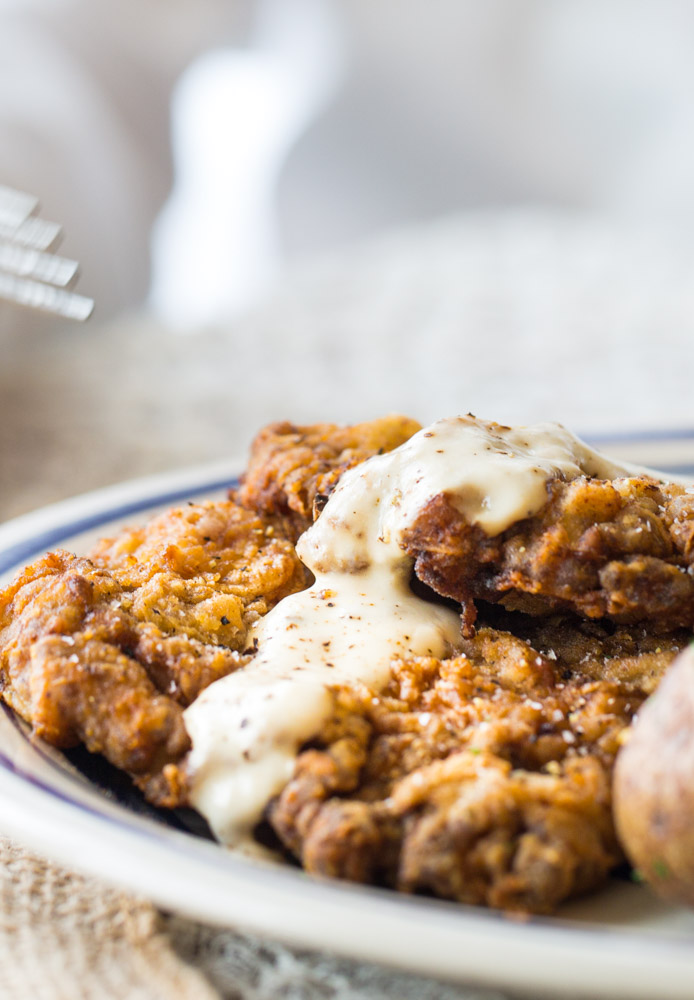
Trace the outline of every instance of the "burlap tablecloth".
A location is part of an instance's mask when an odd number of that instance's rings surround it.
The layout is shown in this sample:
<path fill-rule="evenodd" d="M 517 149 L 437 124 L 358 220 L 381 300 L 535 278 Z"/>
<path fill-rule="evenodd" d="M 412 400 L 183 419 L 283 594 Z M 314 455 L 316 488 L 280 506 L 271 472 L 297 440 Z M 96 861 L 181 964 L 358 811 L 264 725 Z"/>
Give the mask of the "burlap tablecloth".
<path fill-rule="evenodd" d="M 559 418 L 578 429 L 692 425 L 691 376 L 694 341 L 694 247 L 676 235 L 634 230 L 594 220 L 522 213 L 466 217 L 393 236 L 295 275 L 262 310 L 223 328 L 173 336 L 143 316 L 110 325 L 55 329 L 37 320 L 20 323 L 15 312 L 0 312 L 0 519 L 117 480 L 244 452 L 254 430 L 270 419 L 366 419 L 390 410 L 406 411 L 423 420 L 470 410 L 505 421 Z M 151 904 L 62 869 L 0 839 L 0 996 L 11 998 L 236 998 L 264 1000 L 273 997 L 360 1000 L 370 998 L 478 998 L 481 993 L 307 953 L 159 913 Z"/>

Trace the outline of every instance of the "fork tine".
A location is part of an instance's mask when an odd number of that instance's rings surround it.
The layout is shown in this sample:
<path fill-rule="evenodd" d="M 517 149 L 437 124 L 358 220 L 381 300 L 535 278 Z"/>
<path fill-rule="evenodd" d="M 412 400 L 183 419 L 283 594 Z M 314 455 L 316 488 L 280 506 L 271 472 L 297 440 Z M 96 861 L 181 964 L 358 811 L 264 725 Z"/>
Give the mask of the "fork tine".
<path fill-rule="evenodd" d="M 69 287 L 76 279 L 79 269 L 78 262 L 49 252 L 60 240 L 62 231 L 60 225 L 40 219 L 37 215 L 39 204 L 38 199 L 24 192 L 17 191 L 0 184 L 0 298 L 15 304 L 52 313 L 61 317 L 82 321 L 92 314 L 94 306 L 93 300 L 69 291 Z"/>
<path fill-rule="evenodd" d="M 16 246 L 12 243 L 0 241 L 0 269 L 19 277 L 31 278 L 61 287 L 67 287 L 75 278 L 78 271 L 78 265 L 77 261 L 55 255 Z"/>
<path fill-rule="evenodd" d="M 47 251 L 54 248 L 60 241 L 62 234 L 62 228 L 59 224 L 42 219 L 36 216 L 30 216 L 17 226 L 0 222 L 0 240 L 9 241 L 21 246 L 42 251 Z"/>
<path fill-rule="evenodd" d="M 94 306 L 93 300 L 70 291 L 31 279 L 19 277 L 0 271 L 0 298 L 18 305 L 51 313 L 60 317 L 80 321 L 86 320 L 92 313 Z"/>

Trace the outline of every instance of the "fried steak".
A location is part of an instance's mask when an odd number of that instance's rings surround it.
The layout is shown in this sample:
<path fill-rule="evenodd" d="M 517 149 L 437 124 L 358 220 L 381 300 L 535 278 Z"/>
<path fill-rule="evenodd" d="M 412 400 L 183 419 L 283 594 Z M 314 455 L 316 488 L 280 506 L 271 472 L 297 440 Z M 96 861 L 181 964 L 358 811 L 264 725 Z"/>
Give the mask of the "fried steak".
<path fill-rule="evenodd" d="M 309 527 L 344 472 L 377 454 L 392 451 L 421 429 L 421 425 L 412 419 L 396 414 L 376 420 L 347 427 L 331 424 L 297 426 L 287 422 L 273 424 L 262 430 L 252 443 L 248 466 L 240 488 L 234 496 L 238 503 L 263 515 L 282 518 L 295 540 Z"/>
<path fill-rule="evenodd" d="M 642 622 L 661 633 L 694 626 L 694 495 L 678 484 L 661 482 L 646 475 L 607 481 L 583 477 L 567 482 L 557 477 L 547 482 L 547 503 L 537 515 L 523 519 L 495 537 L 465 519 L 452 498 L 440 493 L 428 502 L 405 534 L 405 550 L 414 558 L 416 576 L 439 595 L 461 602 L 464 625 L 472 635 L 476 601 L 501 601 L 506 607 L 536 616 L 558 611 L 629 625 Z M 248 470 L 236 500 L 261 514 L 288 517 L 298 533 L 308 528 L 343 472 L 376 453 L 392 450 L 417 432 L 419 425 L 400 416 L 347 428 L 325 425 L 298 427 L 287 423 L 273 425 L 260 433 L 253 444 Z"/>
<path fill-rule="evenodd" d="M 391 682 L 384 691 L 374 692 L 364 688 L 335 690 L 335 715 L 320 737 L 300 754 L 293 778 L 267 812 L 272 828 L 307 870 L 318 874 L 392 886 L 405 891 L 424 891 L 459 901 L 524 911 L 549 912 L 563 899 L 598 886 L 622 858 L 611 818 L 611 773 L 621 734 L 645 697 L 638 689 L 607 681 L 561 680 L 557 663 L 510 634 L 484 628 L 467 645 L 466 654 L 445 661 L 428 658 L 393 663 Z"/>
<path fill-rule="evenodd" d="M 549 480 L 545 507 L 492 538 L 468 522 L 445 493 L 430 499 L 402 539 L 427 598 L 461 605 L 462 653 L 449 659 L 418 658 L 392 661 L 390 685 L 378 692 L 359 684 L 333 687 L 334 712 L 328 725 L 299 754 L 292 779 L 266 809 L 266 819 L 279 841 L 308 871 L 514 910 L 548 912 L 570 896 L 593 889 L 623 858 L 612 821 L 611 774 L 623 732 L 678 651 L 690 641 L 694 615 L 694 497 L 678 486 L 643 477 L 604 481 L 585 478 Z M 284 597 L 310 585 L 310 575 L 296 555 L 293 542 L 313 522 L 344 471 L 411 438 L 420 425 L 401 416 L 354 426 L 273 424 L 256 437 L 244 480 L 228 501 L 188 505 L 99 543 L 85 559 L 60 551 L 39 559 L 0 594 L 0 696 L 46 740 L 63 748 L 81 742 L 127 772 L 152 802 L 169 807 L 186 802 L 186 756 L 191 746 L 181 713 L 207 685 L 249 662 L 248 636 L 251 625 Z"/>
<path fill-rule="evenodd" d="M 98 543 L 89 559 L 61 551 L 50 553 L 27 568 L 0 595 L 0 691 L 4 700 L 33 727 L 34 732 L 56 746 L 69 747 L 82 743 L 128 773 L 153 803 L 171 807 L 185 800 L 185 783 L 178 765 L 191 747 L 181 714 L 206 686 L 242 665 L 249 625 L 287 594 L 306 586 L 306 572 L 291 544 L 272 523 L 228 501 L 188 505 L 155 518 L 150 524 Z"/>
<path fill-rule="evenodd" d="M 486 535 L 479 526 L 470 524 L 458 510 L 453 499 L 442 494 L 431 499 L 405 534 L 405 550 L 415 559 L 416 576 L 440 595 L 460 601 L 466 633 L 472 635 L 476 600 L 501 601 L 506 607 L 537 616 L 554 611 L 572 611 L 588 619 L 604 618 L 626 625 L 646 623 L 651 630 L 665 633 L 694 626 L 694 497 L 681 486 L 641 476 L 609 482 L 581 477 L 572 481 L 550 480 L 547 485 L 547 503 L 537 515 L 521 520 L 497 536 Z"/>

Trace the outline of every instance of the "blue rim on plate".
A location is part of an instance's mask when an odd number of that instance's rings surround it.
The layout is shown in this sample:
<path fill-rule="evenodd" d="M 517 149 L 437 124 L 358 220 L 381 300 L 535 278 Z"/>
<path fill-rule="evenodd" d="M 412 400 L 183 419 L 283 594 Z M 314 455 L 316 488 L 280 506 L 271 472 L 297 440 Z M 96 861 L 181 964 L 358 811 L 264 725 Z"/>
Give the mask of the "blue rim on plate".
<path fill-rule="evenodd" d="M 680 428 L 667 430 L 649 430 L 634 432 L 589 433 L 584 435 L 584 439 L 592 446 L 618 459 L 657 469 L 667 474 L 681 477 L 694 476 L 694 429 Z"/>
<path fill-rule="evenodd" d="M 437 900 L 401 896 L 390 891 L 311 878 L 288 866 L 247 859 L 159 819 L 154 810 L 142 816 L 89 782 L 60 752 L 31 738 L 27 727 L 6 708 L 0 715 L 0 830 L 61 862 L 152 898 L 159 905 L 207 922 L 253 931 L 305 947 L 325 950 L 442 978 L 560 996 L 577 992 L 589 996 L 688 1000 L 694 978 L 694 915 L 659 904 L 644 887 L 623 883 L 567 908 L 557 918 L 531 918 L 521 922 L 493 912 Z M 0 573 L 5 577 L 47 549 L 62 544 L 76 550 L 126 519 L 189 499 L 218 495 L 234 483 L 239 463 L 218 464 L 123 484 L 50 507 L 0 526 Z M 585 436 L 601 447 L 652 465 L 651 451 L 678 448 L 677 460 L 661 462 L 664 473 L 694 472 L 694 430 L 672 434 Z"/>

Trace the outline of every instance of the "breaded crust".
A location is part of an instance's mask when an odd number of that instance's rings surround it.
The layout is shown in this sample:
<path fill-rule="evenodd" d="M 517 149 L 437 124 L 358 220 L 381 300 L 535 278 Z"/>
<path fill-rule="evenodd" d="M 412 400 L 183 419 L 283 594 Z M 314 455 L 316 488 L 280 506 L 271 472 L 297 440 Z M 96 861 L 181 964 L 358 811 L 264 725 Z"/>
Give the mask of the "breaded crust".
<path fill-rule="evenodd" d="M 285 595 L 306 586 L 306 574 L 289 540 L 279 537 L 273 524 L 227 501 L 188 505 L 155 518 L 148 525 L 97 544 L 91 560 L 60 551 L 51 553 L 29 566 L 0 595 L 0 682 L 3 699 L 33 726 L 34 732 L 54 745 L 67 747 L 82 743 L 131 775 L 150 801 L 171 807 L 185 800 L 185 780 L 178 765 L 190 748 L 181 713 L 207 685 L 246 663 L 245 648 L 249 626 Z"/>
<path fill-rule="evenodd" d="M 608 620 L 583 620 L 574 615 L 535 617 L 512 613 L 499 616 L 494 614 L 495 620 L 506 619 L 511 632 L 529 641 L 540 653 L 561 664 L 562 677 L 566 680 L 578 677 L 597 680 L 606 680 L 638 688 L 649 694 L 654 691 L 679 652 L 692 642 L 691 630 L 680 629 L 667 633 L 658 633 L 643 625 L 616 625 Z M 489 612 L 490 608 L 485 608 L 483 614 Z"/>
<path fill-rule="evenodd" d="M 562 900 L 597 887 L 622 857 L 612 823 L 611 774 L 621 735 L 645 697 L 638 689 L 605 681 L 561 680 L 562 666 L 508 633 L 482 628 L 464 655 L 445 661 L 426 658 L 393 663 L 391 684 L 384 692 L 338 689 L 335 693 L 335 714 L 329 726 L 298 758 L 294 777 L 268 811 L 270 823 L 282 841 L 310 872 L 387 885 L 406 891 L 426 891 L 463 902 L 531 912 L 551 912 Z"/>
<path fill-rule="evenodd" d="M 309 527 L 324 501 L 345 471 L 378 454 L 391 451 L 406 441 L 421 428 L 420 424 L 407 417 L 392 415 L 380 419 L 351 426 L 328 424 L 298 426 L 287 422 L 270 425 L 257 434 L 252 446 L 247 471 L 235 498 L 241 504 L 262 514 L 281 518 L 288 524 L 295 540 Z"/>
<path fill-rule="evenodd" d="M 501 601 L 506 607 L 536 616 L 555 611 L 571 611 L 589 619 L 605 618 L 621 624 L 645 623 L 659 632 L 694 626 L 694 587 L 692 543 L 694 536 L 694 497 L 677 484 L 665 484 L 646 477 L 605 481 L 580 478 L 572 481 L 552 480 L 547 485 L 547 503 L 537 515 L 520 521 L 492 538 L 458 512 L 453 498 L 440 493 L 427 504 L 405 535 L 404 547 L 415 560 L 416 576 L 439 594 L 462 602 L 465 633 L 473 634 L 476 600 Z"/>

